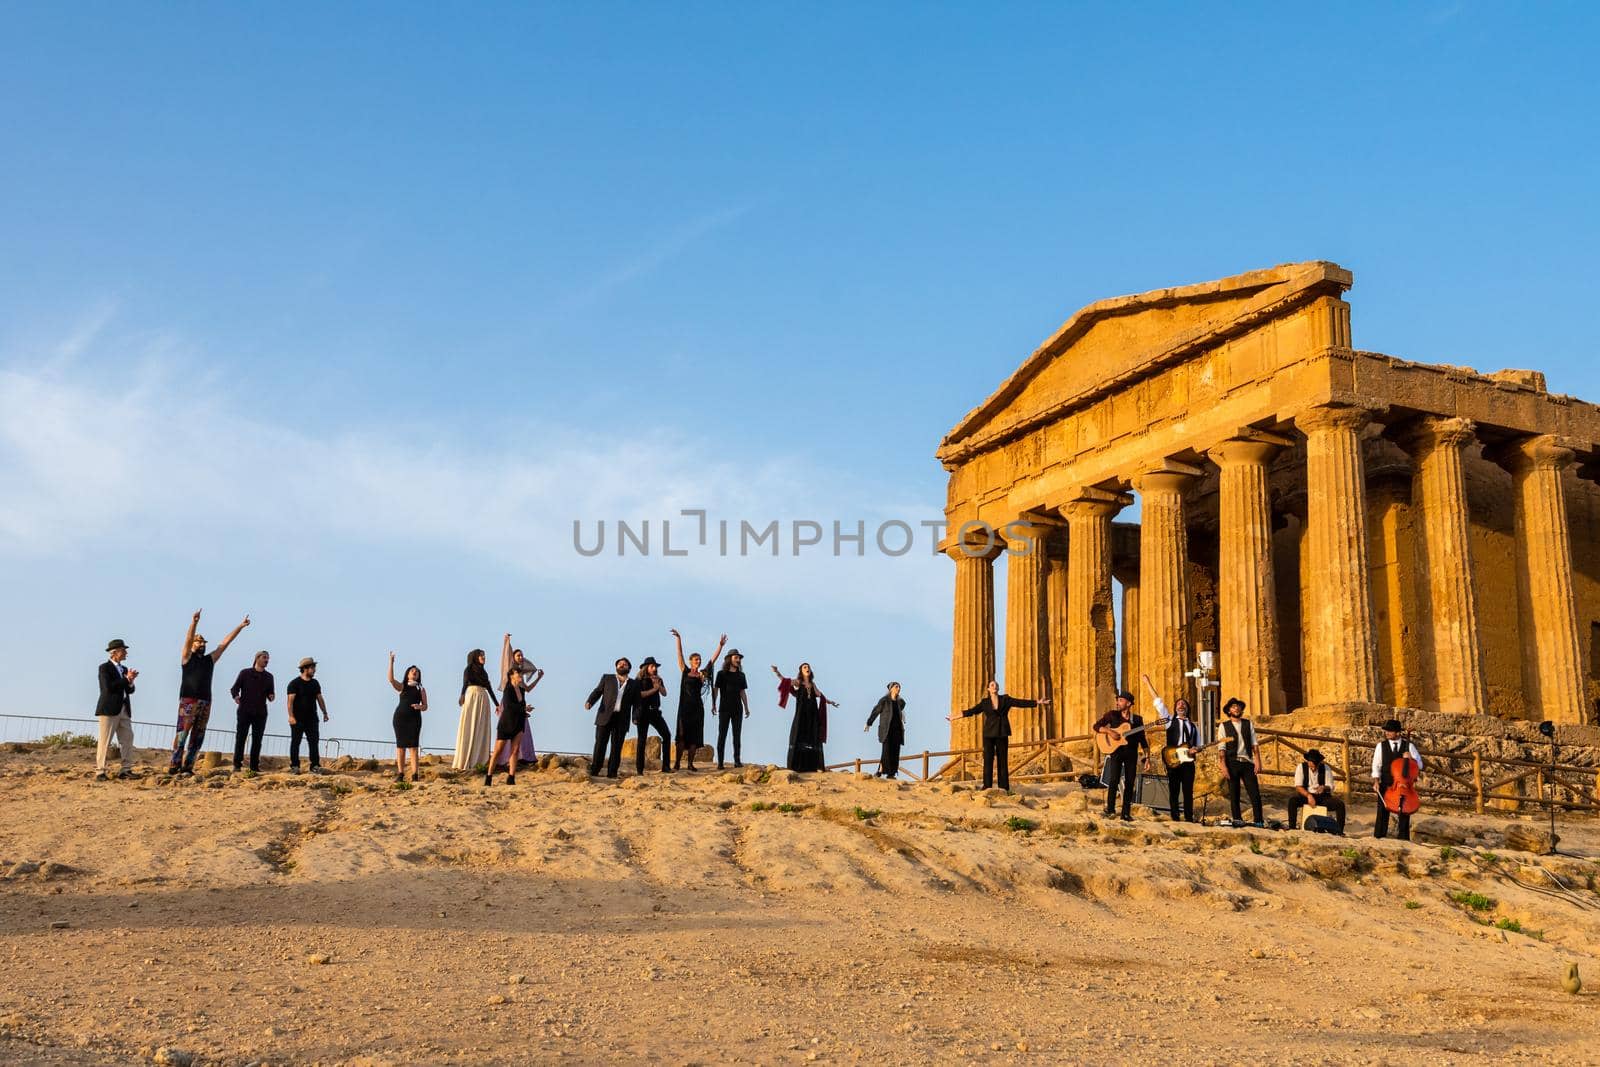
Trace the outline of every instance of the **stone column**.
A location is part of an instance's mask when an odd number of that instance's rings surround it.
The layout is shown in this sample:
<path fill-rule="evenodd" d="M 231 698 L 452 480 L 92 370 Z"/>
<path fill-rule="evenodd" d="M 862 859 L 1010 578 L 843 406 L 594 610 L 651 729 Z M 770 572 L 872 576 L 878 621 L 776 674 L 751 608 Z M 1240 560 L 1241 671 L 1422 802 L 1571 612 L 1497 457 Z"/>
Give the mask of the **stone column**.
<path fill-rule="evenodd" d="M 1006 527 L 1003 532 L 1007 542 L 1007 586 L 1004 691 L 1014 696 L 1038 700 L 1048 695 L 1047 632 L 1046 602 L 1048 565 L 1044 543 L 1049 528 L 1026 517 Z M 1013 710 L 1011 721 L 1014 741 L 1043 740 L 1048 732 L 1047 708 Z"/>
<path fill-rule="evenodd" d="M 1548 434 L 1514 440 L 1493 450 L 1489 457 L 1512 473 L 1514 491 L 1517 574 L 1521 614 L 1523 690 L 1531 718 L 1564 723 L 1587 722 L 1573 579 L 1572 554 L 1561 473 L 1576 457 L 1571 442 Z"/>
<path fill-rule="evenodd" d="M 1069 590 L 1069 562 L 1070 542 L 1067 525 L 1059 524 L 1051 527 L 1044 538 L 1047 571 L 1046 590 L 1047 641 L 1046 646 L 1047 676 L 1052 703 L 1046 718 L 1051 737 L 1062 735 L 1061 715 L 1063 694 L 1068 691 L 1067 665 L 1070 629 L 1068 604 Z"/>
<path fill-rule="evenodd" d="M 994 679 L 996 655 L 993 562 L 1000 549 L 958 544 L 945 550 L 955 563 L 956 573 L 954 605 L 951 698 L 952 715 L 957 715 L 974 704 L 983 695 L 988 682 Z M 982 717 L 956 718 L 951 723 L 950 748 L 981 748 L 979 726 Z"/>
<path fill-rule="evenodd" d="M 1189 695 L 1185 675 L 1191 655 L 1188 621 L 1187 570 L 1187 534 L 1184 496 L 1200 472 L 1183 464 L 1170 463 L 1132 479 L 1141 500 L 1139 610 L 1139 670 L 1150 677 L 1156 689 L 1169 704 Z M 1138 696 L 1138 686 L 1129 687 Z"/>
<path fill-rule="evenodd" d="M 1087 733 L 1096 717 L 1111 705 L 1116 683 L 1116 640 L 1112 593 L 1111 554 L 1111 519 L 1129 501 L 1120 495 L 1091 490 L 1075 495 L 1060 508 L 1069 525 L 1070 562 L 1068 579 L 1066 685 L 1057 695 L 1056 717 L 1063 737 Z"/>
<path fill-rule="evenodd" d="M 1307 603 L 1307 631 L 1303 636 L 1308 688 L 1307 703 L 1380 702 L 1375 628 L 1371 600 L 1361 433 L 1372 417 L 1369 410 L 1325 405 L 1298 416 L 1294 423 L 1307 437 L 1307 581 L 1302 591 Z"/>
<path fill-rule="evenodd" d="M 1115 571 L 1114 576 L 1122 588 L 1122 605 L 1121 658 L 1119 674 L 1119 687 L 1131 691 L 1139 687 L 1138 646 L 1139 606 L 1139 580 L 1137 563 Z"/>
<path fill-rule="evenodd" d="M 1420 555 L 1425 568 L 1431 620 L 1432 671 L 1438 711 L 1481 715 L 1488 710 L 1478 626 L 1478 610 L 1474 588 L 1468 512 L 1462 452 L 1474 439 L 1474 425 L 1469 419 L 1429 417 L 1408 424 L 1395 440 L 1413 458 L 1412 507 L 1420 519 Z"/>
<path fill-rule="evenodd" d="M 1219 468 L 1219 546 L 1218 589 L 1220 675 L 1225 694 L 1245 700 L 1250 715 L 1282 714 L 1283 707 L 1275 583 L 1271 550 L 1272 530 L 1267 463 L 1287 441 L 1242 438 L 1225 441 L 1206 453 Z"/>

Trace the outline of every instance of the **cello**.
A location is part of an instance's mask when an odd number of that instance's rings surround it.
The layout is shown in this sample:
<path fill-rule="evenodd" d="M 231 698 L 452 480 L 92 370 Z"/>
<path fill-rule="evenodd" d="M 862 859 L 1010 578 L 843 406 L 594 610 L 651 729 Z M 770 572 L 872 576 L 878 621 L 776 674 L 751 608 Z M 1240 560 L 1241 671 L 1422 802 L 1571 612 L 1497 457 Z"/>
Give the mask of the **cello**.
<path fill-rule="evenodd" d="M 1411 756 L 1411 742 L 1409 733 L 1402 733 L 1398 739 L 1403 746 L 1399 755 L 1392 757 L 1384 768 L 1387 782 L 1381 793 L 1381 800 L 1391 813 L 1409 815 L 1420 809 L 1420 798 L 1415 787 L 1420 771 L 1419 763 Z"/>

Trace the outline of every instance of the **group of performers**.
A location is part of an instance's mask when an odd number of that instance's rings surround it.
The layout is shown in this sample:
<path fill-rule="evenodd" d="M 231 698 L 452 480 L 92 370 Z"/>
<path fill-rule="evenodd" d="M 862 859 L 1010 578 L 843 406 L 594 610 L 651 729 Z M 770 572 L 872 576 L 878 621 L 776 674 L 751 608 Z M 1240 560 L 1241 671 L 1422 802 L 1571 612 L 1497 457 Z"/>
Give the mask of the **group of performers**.
<path fill-rule="evenodd" d="M 670 693 L 654 656 L 645 657 L 635 674 L 630 658 L 620 656 L 591 690 L 582 707 L 595 713 L 590 775 L 617 778 L 628 728 L 636 729 L 635 772 L 645 774 L 648 735 L 660 737 L 661 772 L 696 771 L 696 754 L 705 744 L 706 692 L 717 720 L 716 767 L 724 769 L 726 740 L 732 734 L 734 767 L 742 767 L 742 723 L 751 713 L 742 653 L 722 635 L 710 657 L 685 652 L 680 632 L 672 628 L 679 678 L 675 755 L 661 700 Z M 545 674 L 513 646 L 509 632 L 502 641 L 497 687 L 488 673 L 484 649 L 469 652 L 457 701 L 460 712 L 453 769 L 483 771 L 486 786 L 503 766 L 512 785 L 518 766 L 534 760 L 529 697 Z M 1214 740 L 1203 742 L 1188 699 L 1177 698 L 1170 710 L 1147 676 L 1143 679 L 1165 735 L 1169 811 L 1173 821 L 1197 821 L 1194 810 L 1195 755 L 1217 745 L 1234 823 L 1242 823 L 1242 795 L 1249 795 L 1253 826 L 1264 826 L 1258 738 L 1243 700 L 1230 697 Z M 250 622 L 248 615 L 212 650 L 198 628 L 202 612 L 195 611 L 183 641 L 176 731 L 168 768 L 175 775 L 191 775 L 210 717 L 214 666 Z M 1149 728 L 1125 690 L 1092 727 L 1104 758 L 1105 816 L 1130 820 L 1138 770 L 1151 770 Z M 1408 839 L 1422 757 L 1397 720 L 1389 720 L 1372 759 L 1372 781 L 1379 798 L 1374 836 L 1387 837 L 1392 815 L 1400 838 Z M 799 773 L 823 770 L 829 708 L 840 705 L 824 695 L 808 662 L 787 677 L 774 665 L 779 708 L 794 700 L 786 765 Z M 132 776 L 131 696 L 139 672 L 125 664 L 129 646 L 114 639 L 99 670 L 97 779 L 105 780 L 111 738 L 122 748 L 120 777 Z M 276 694 L 269 653 L 260 650 L 228 690 L 237 707 L 233 769 L 245 768 L 257 773 L 269 706 Z M 982 786 L 1009 790 L 1010 711 L 1049 705 L 1051 701 L 1010 696 L 991 680 L 983 697 L 959 716 L 982 716 Z M 330 719 L 314 659 L 306 657 L 286 689 L 291 772 L 300 773 L 300 747 L 307 744 L 310 773 L 321 773 L 319 728 Z M 391 651 L 387 679 L 399 698 L 392 719 L 397 781 L 418 780 L 422 716 L 430 706 L 420 667 L 412 664 L 397 679 Z M 1321 752 L 1308 750 L 1295 773 L 1287 823 L 1297 829 L 1308 810 L 1344 829 L 1347 805 L 1334 792 L 1331 772 Z M 866 719 L 865 731 L 876 725 L 882 752 L 877 774 L 896 778 L 907 719 L 899 682 L 891 682 Z"/>

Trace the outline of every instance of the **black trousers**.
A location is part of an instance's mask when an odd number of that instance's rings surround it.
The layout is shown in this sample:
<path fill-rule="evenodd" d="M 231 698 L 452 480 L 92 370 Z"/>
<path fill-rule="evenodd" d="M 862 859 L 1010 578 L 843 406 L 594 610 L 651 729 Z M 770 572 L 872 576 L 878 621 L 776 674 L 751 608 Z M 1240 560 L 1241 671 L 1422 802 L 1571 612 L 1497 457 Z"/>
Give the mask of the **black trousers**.
<path fill-rule="evenodd" d="M 733 742 L 734 763 L 738 767 L 741 763 L 742 709 L 736 706 L 732 713 L 718 709 L 717 762 L 719 769 L 723 767 L 725 743 L 731 727 Z"/>
<path fill-rule="evenodd" d="M 628 718 L 619 712 L 615 712 L 605 723 L 597 724 L 595 730 L 595 746 L 590 765 L 590 776 L 600 775 L 602 766 L 606 766 L 606 776 L 616 778 L 619 772 L 622 746 L 627 733 Z"/>
<path fill-rule="evenodd" d="M 1169 790 L 1169 803 L 1171 816 L 1174 821 L 1180 820 L 1180 806 L 1182 811 L 1182 818 L 1191 822 L 1195 821 L 1193 796 L 1196 771 L 1196 764 L 1191 761 L 1167 769 L 1167 778 Z"/>
<path fill-rule="evenodd" d="M 661 739 L 662 772 L 670 771 L 671 736 L 665 720 L 660 710 L 654 710 L 641 717 L 637 724 L 636 765 L 636 773 L 643 774 L 645 769 L 646 740 L 651 729 L 655 730 Z"/>
<path fill-rule="evenodd" d="M 1391 814 L 1380 796 L 1377 805 L 1375 820 L 1374 837 L 1381 839 L 1387 836 Z M 1395 816 L 1397 823 L 1397 837 L 1402 840 L 1410 841 L 1410 821 L 1411 817 L 1409 813 L 1401 813 Z"/>
<path fill-rule="evenodd" d="M 997 772 L 999 788 L 1009 791 L 1009 737 L 983 737 L 983 767 L 982 788 L 987 789 L 994 786 Z"/>
<path fill-rule="evenodd" d="M 1263 810 L 1259 785 L 1253 762 L 1249 761 L 1230 760 L 1228 766 L 1231 816 L 1234 821 L 1242 821 L 1241 810 L 1241 786 L 1248 791 L 1252 805 L 1254 822 L 1260 823 L 1264 822 Z"/>
<path fill-rule="evenodd" d="M 1108 815 L 1114 812 L 1120 784 L 1122 793 L 1121 816 L 1130 818 L 1139 760 L 1138 745 L 1126 744 L 1107 757 L 1100 776 L 1107 789 L 1104 811 Z"/>
<path fill-rule="evenodd" d="M 880 762 L 880 773 L 887 777 L 896 777 L 898 773 L 899 762 L 903 739 L 897 732 L 891 732 L 890 737 L 882 742 L 882 750 Z"/>
<path fill-rule="evenodd" d="M 310 768 L 320 768 L 320 749 L 319 720 L 314 713 L 309 716 L 301 715 L 297 717 L 298 721 L 291 725 L 291 736 L 289 760 L 291 768 L 299 768 L 299 754 L 302 738 L 307 743 Z"/>
<path fill-rule="evenodd" d="M 250 712 L 240 709 L 237 713 L 236 733 L 234 751 L 234 769 L 238 770 L 242 768 L 247 732 L 250 736 L 250 753 L 249 766 L 252 771 L 259 771 L 259 762 L 263 736 L 268 714 L 265 709 L 258 712 Z"/>
<path fill-rule="evenodd" d="M 1344 833 L 1346 818 L 1346 806 L 1343 800 L 1330 794 L 1323 794 L 1316 802 L 1310 805 L 1326 807 L 1333 815 L 1337 823 L 1340 833 Z M 1308 801 L 1297 792 L 1289 798 L 1287 806 L 1288 822 L 1290 829 L 1298 829 L 1301 810 L 1308 805 Z"/>

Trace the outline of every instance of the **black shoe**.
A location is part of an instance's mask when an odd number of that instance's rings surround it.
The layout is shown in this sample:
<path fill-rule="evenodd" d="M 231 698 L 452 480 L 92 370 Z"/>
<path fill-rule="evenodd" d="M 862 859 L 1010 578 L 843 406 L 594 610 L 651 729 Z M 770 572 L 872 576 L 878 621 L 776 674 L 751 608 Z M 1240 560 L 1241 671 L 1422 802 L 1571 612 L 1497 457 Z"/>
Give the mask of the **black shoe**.
<path fill-rule="evenodd" d="M 720 771 L 725 770 L 725 765 L 721 762 L 716 764 L 716 769 Z"/>
<path fill-rule="evenodd" d="M 1103 818 L 1110 818 L 1115 817 L 1116 813 L 1114 809 L 1107 809 L 1102 812 Z"/>
<path fill-rule="evenodd" d="M 93 780 L 96 782 L 104 782 L 108 781 L 108 777 L 106 773 L 102 771 L 96 773 Z"/>
<path fill-rule="evenodd" d="M 492 773 L 486 773 L 484 781 L 484 785 L 488 786 L 492 785 Z"/>
<path fill-rule="evenodd" d="M 743 763 L 736 759 L 733 765 L 736 768 L 743 768 Z"/>
<path fill-rule="evenodd" d="M 1122 814 L 1118 816 L 1120 820 L 1126 822 L 1131 822 L 1134 820 L 1130 814 Z"/>
<path fill-rule="evenodd" d="M 506 785 L 516 785 L 516 780 L 514 774 L 508 774 L 506 781 Z"/>

